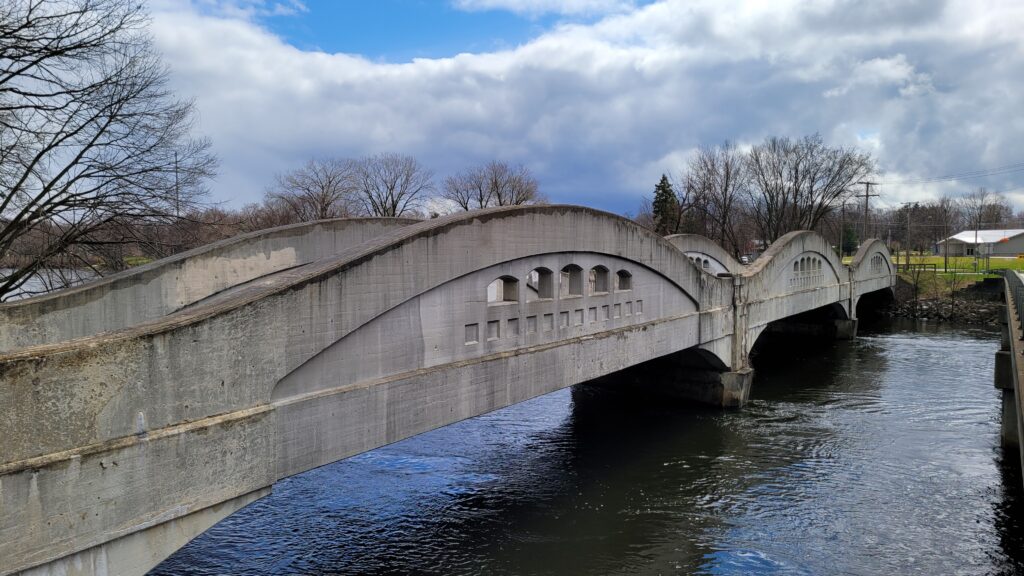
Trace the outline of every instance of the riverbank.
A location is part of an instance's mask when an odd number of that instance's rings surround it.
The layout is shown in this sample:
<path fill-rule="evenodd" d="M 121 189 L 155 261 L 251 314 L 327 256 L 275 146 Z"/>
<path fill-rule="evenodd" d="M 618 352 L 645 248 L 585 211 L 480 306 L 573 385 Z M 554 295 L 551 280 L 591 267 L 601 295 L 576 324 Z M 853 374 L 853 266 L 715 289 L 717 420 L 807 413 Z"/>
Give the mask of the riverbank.
<path fill-rule="evenodd" d="M 883 312 L 887 317 L 939 321 L 968 326 L 993 326 L 999 324 L 1002 304 L 1001 288 L 997 282 L 979 282 L 956 292 L 953 299 L 948 294 L 940 298 L 931 298 L 919 297 L 915 302 L 912 285 L 900 278 L 896 290 L 896 300 Z"/>
<path fill-rule="evenodd" d="M 968 299 L 958 299 L 952 302 L 947 298 L 940 300 L 932 298 L 916 301 L 896 302 L 885 312 L 889 317 L 940 321 L 963 325 L 979 326 L 999 325 L 1000 306 L 998 302 Z"/>

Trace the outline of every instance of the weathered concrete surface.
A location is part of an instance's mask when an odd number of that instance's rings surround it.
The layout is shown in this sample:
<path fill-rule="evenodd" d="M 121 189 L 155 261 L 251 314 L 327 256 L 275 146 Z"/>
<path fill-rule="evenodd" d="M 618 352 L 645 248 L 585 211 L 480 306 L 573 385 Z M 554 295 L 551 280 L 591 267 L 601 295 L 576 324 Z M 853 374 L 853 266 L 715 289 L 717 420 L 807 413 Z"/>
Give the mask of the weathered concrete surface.
<path fill-rule="evenodd" d="M 674 245 L 617 216 L 577 207 L 544 206 L 490 210 L 456 215 L 404 227 L 328 257 L 238 286 L 155 320 L 82 339 L 28 348 L 0 355 L 0 405 L 18 407 L 0 413 L 0 574 L 35 567 L 59 568 L 67 557 L 111 559 L 110 542 L 139 543 L 137 552 L 118 555 L 153 557 L 144 540 L 126 537 L 172 521 L 199 527 L 198 512 L 261 491 L 281 478 L 441 426 L 680 351 L 696 350 L 718 376 L 702 387 L 722 405 L 742 403 L 749 391 L 748 341 L 753 331 L 796 311 L 839 302 L 849 311 L 849 299 L 860 294 L 855 272 L 841 267 L 828 278 L 806 258 L 825 241 L 808 234 L 790 236 L 774 254 L 785 262 L 750 270 L 734 278 L 720 278 L 700 270 Z M 503 278 L 519 287 L 507 301 L 487 301 L 488 283 Z M 531 278 L 536 269 L 550 270 L 559 289 L 545 296 Z M 632 280 L 609 283 L 587 273 L 601 271 Z M 132 574 L 149 559 L 107 568 Z"/>
<path fill-rule="evenodd" d="M 418 221 L 407 219 L 383 218 L 357 218 L 328 220 L 284 226 L 241 235 L 147 264 L 73 288 L 31 298 L 0 304 L 0 352 L 36 345 L 63 341 L 126 327 L 163 316 L 225 289 L 277 271 L 308 263 L 361 243 L 378 235 Z"/>
<path fill-rule="evenodd" d="M 231 514 L 270 493 L 269 487 L 191 513 L 168 521 L 141 527 L 125 536 L 22 572 L 22 576 L 78 576 L 132 574 L 144 574 L 200 534 Z"/>
<path fill-rule="evenodd" d="M 676 234 L 667 236 L 665 239 L 685 254 L 692 261 L 697 260 L 707 261 L 706 265 L 699 266 L 705 271 L 712 274 L 739 274 L 746 267 L 739 263 L 730 253 L 710 239 L 696 234 Z"/>

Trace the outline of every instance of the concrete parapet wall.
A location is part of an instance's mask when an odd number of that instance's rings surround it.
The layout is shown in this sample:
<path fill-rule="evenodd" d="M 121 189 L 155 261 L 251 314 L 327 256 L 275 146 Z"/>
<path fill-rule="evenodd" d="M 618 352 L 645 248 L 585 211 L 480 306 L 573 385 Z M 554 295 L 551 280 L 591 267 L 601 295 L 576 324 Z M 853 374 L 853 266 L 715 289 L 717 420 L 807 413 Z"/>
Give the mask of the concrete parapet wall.
<path fill-rule="evenodd" d="M 122 328 L 161 317 L 225 289 L 277 271 L 308 263 L 351 247 L 384 233 L 418 221 L 407 219 L 381 218 L 358 218 L 329 220 L 284 226 L 241 235 L 163 259 L 72 288 L 32 298 L 0 304 L 0 352 L 36 345 L 57 342 Z"/>
<path fill-rule="evenodd" d="M 676 234 L 667 236 L 666 240 L 683 252 L 690 256 L 700 255 L 711 259 L 712 265 L 706 271 L 713 273 L 721 273 L 740 274 L 746 267 L 741 264 L 727 251 L 709 238 L 695 234 Z"/>

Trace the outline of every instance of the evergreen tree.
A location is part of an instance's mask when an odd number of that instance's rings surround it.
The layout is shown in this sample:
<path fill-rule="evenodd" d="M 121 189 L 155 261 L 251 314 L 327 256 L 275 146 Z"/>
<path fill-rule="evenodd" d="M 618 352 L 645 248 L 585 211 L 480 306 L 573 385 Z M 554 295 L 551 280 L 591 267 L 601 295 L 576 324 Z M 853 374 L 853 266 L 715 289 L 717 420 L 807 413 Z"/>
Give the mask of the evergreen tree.
<path fill-rule="evenodd" d="M 843 237 L 842 254 L 840 255 L 845 256 L 854 253 L 858 247 L 859 241 L 857 234 L 853 227 L 847 224 L 844 228 Z"/>
<path fill-rule="evenodd" d="M 678 226 L 678 201 L 672 186 L 667 177 L 664 173 L 655 188 L 652 210 L 656 233 L 663 235 L 676 233 Z"/>

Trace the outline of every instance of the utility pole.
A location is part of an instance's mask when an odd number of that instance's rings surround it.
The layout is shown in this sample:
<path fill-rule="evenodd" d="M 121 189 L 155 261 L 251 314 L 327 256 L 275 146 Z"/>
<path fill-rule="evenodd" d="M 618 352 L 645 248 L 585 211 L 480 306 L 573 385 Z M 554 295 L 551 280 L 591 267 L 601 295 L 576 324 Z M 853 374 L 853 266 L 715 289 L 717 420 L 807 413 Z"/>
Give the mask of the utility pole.
<path fill-rule="evenodd" d="M 878 194 L 870 194 L 870 187 L 879 184 L 875 182 L 860 181 L 859 184 L 865 184 L 865 189 L 863 197 L 864 199 L 864 212 L 863 219 L 864 217 L 861 243 L 867 239 L 868 231 L 869 209 L 869 197 L 878 197 Z"/>
<path fill-rule="evenodd" d="M 910 268 L 910 261 L 911 239 L 911 215 L 914 205 L 907 205 L 907 217 L 906 240 L 907 244 L 906 251 L 906 271 L 909 272 Z"/>
<path fill-rule="evenodd" d="M 840 257 L 840 261 L 845 256 L 844 249 L 845 216 L 845 209 L 846 203 L 844 202 L 841 206 L 841 217 L 839 229 L 838 240 L 837 246 Z"/>
<path fill-rule="evenodd" d="M 176 218 L 180 218 L 180 197 L 178 175 L 178 155 L 177 151 L 174 151 L 174 176 L 175 198 L 175 214 Z"/>

